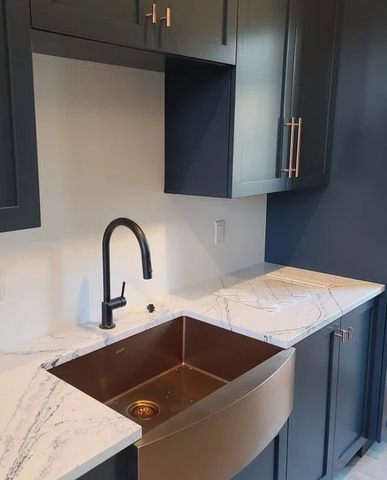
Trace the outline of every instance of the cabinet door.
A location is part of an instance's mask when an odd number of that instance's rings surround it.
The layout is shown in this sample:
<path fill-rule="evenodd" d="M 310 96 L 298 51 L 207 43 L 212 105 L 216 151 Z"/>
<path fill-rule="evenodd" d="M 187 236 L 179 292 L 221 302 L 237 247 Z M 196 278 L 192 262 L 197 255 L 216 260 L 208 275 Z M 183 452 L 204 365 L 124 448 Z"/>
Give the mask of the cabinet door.
<path fill-rule="evenodd" d="M 235 64 L 236 46 L 237 0 L 157 0 L 158 22 L 156 33 L 156 47 L 163 52 L 229 64 Z M 167 9 L 170 13 L 170 27 L 167 23 Z"/>
<path fill-rule="evenodd" d="M 281 431 L 280 433 L 256 459 L 252 462 L 241 472 L 232 479 L 234 480 L 286 480 L 286 463 L 287 441 L 287 424 Z"/>
<path fill-rule="evenodd" d="M 339 368 L 338 375 L 336 417 L 334 451 L 334 475 L 339 472 L 364 444 L 365 440 L 364 436 L 366 425 L 368 382 L 369 384 L 369 355 L 370 335 L 374 309 L 367 305 L 343 317 L 342 322 L 343 331 L 352 329 L 353 339 L 340 345 Z"/>
<path fill-rule="evenodd" d="M 288 0 L 240 0 L 238 18 L 238 35 L 235 106 L 233 172 L 232 197 L 249 196 L 286 189 L 287 177 L 282 171 L 285 167 L 288 147 L 283 144 L 284 118 L 290 114 L 290 90 L 292 75 L 292 62 L 288 60 L 292 50 L 288 26 L 289 10 Z"/>
<path fill-rule="evenodd" d="M 30 41 L 30 27 L 28 3 L 22 0 L 0 0 L 0 7 L 0 232 L 40 226 L 40 220 L 37 159 L 32 66 L 32 55 Z"/>
<path fill-rule="evenodd" d="M 134 477 L 130 476 L 128 472 L 127 456 L 127 452 L 128 451 L 124 450 L 87 473 L 80 478 L 80 480 L 134 480 Z"/>
<path fill-rule="evenodd" d="M 331 147 L 331 138 L 333 122 L 335 91 L 335 74 L 337 70 L 335 63 L 335 54 L 337 45 L 340 13 L 340 0 L 295 0 L 297 7 L 294 90 L 293 91 L 293 104 L 291 117 L 295 117 L 297 123 L 300 117 L 302 124 L 294 131 L 294 168 L 298 169 L 299 175 L 297 179 L 295 171 L 289 182 L 289 189 L 321 185 L 328 183 L 329 178 Z"/>
<path fill-rule="evenodd" d="M 145 16 L 152 11 L 152 0 L 31 0 L 32 27 L 58 33 L 115 44 L 139 48 L 154 49 L 154 25 L 151 17 Z"/>
<path fill-rule="evenodd" d="M 309 337 L 296 346 L 296 363 L 295 386 L 294 408 L 289 420 L 287 480 L 321 480 L 330 478 L 332 467 L 332 451 L 334 428 L 334 414 L 335 403 L 332 391 L 337 381 L 337 373 L 339 342 L 334 333 L 340 329 L 340 322 L 337 321 Z"/>

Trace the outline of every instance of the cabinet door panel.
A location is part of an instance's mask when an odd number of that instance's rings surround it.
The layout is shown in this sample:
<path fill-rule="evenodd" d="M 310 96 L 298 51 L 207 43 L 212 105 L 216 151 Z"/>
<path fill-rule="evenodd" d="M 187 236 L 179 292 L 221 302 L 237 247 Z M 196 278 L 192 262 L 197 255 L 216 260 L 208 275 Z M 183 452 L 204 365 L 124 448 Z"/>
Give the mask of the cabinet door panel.
<path fill-rule="evenodd" d="M 236 43 L 237 0 L 198 0 L 194 1 L 186 0 L 159 0 L 157 4 L 159 20 L 157 30 L 156 47 L 163 52 L 235 65 Z M 167 8 L 171 8 L 171 27 L 168 28 L 165 21 L 160 19 L 166 15 Z"/>
<path fill-rule="evenodd" d="M 32 57 L 30 41 L 30 24 L 28 3 L 22 0 L 1 0 L 0 5 L 0 232 L 40 226 L 40 220 L 37 158 L 32 67 Z"/>
<path fill-rule="evenodd" d="M 307 339 L 296 346 L 296 361 L 295 398 L 294 409 L 289 420 L 288 451 L 288 480 L 319 480 L 330 478 L 332 459 L 331 449 L 333 438 L 334 405 L 332 387 L 337 382 L 338 342 L 334 334 L 339 328 L 340 322 L 335 322 Z"/>
<path fill-rule="evenodd" d="M 287 426 L 286 424 L 279 434 L 257 458 L 252 462 L 241 472 L 232 479 L 234 480 L 285 480 L 286 476 L 286 465 L 287 443 Z"/>
<path fill-rule="evenodd" d="M 369 309 L 360 313 L 354 312 L 343 317 L 342 326 L 343 330 L 353 329 L 353 339 L 340 346 L 339 368 L 337 390 L 336 429 L 334 447 L 334 460 L 335 464 L 334 473 L 339 472 L 361 447 L 364 440 L 365 424 L 367 401 L 370 334 L 373 315 L 373 309 Z"/>
<path fill-rule="evenodd" d="M 144 16 L 152 10 L 152 0 L 31 0 L 32 23 L 33 27 L 58 33 L 66 34 L 113 44 L 150 49 L 154 49 L 154 25 Z"/>
<path fill-rule="evenodd" d="M 295 188 L 322 184 L 328 182 L 329 170 L 330 144 L 330 134 L 333 121 L 334 79 L 335 51 L 339 14 L 338 8 L 340 0 L 296 0 L 298 5 L 294 86 L 292 116 L 302 119 L 302 128 L 300 138 L 300 163 L 299 178 L 293 177 L 289 182 L 289 188 Z M 295 145 L 294 157 L 298 154 Z"/>
<path fill-rule="evenodd" d="M 237 55 L 234 142 L 233 185 L 233 197 L 246 196 L 286 189 L 286 177 L 281 171 L 284 166 L 283 148 L 282 143 L 284 114 L 289 112 L 288 97 L 285 87 L 287 80 L 291 76 L 287 69 L 291 65 L 285 59 L 287 55 L 288 37 L 288 0 L 241 0 L 239 4 L 238 27 L 238 47 Z"/>

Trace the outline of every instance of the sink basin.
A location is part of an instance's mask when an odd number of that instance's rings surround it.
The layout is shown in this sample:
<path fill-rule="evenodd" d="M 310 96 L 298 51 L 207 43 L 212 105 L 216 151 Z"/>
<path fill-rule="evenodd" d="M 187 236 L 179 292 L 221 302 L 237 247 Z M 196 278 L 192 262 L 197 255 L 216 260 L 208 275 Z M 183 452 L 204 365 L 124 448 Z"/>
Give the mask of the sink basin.
<path fill-rule="evenodd" d="M 295 349 L 286 350 L 188 317 L 182 317 L 163 324 L 51 369 L 51 373 L 141 425 L 144 437 L 129 449 L 130 463 L 136 472 L 134 477 L 142 480 L 230 480 L 269 445 L 291 414 L 293 399 Z"/>

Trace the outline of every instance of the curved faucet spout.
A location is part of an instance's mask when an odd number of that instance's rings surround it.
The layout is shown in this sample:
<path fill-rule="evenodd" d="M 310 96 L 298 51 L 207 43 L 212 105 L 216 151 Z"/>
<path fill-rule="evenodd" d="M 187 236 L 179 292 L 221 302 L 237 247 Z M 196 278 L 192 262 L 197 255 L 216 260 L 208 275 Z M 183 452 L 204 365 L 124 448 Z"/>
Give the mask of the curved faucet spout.
<path fill-rule="evenodd" d="M 106 329 L 111 329 L 115 327 L 113 320 L 113 310 L 126 306 L 126 300 L 124 296 L 125 282 L 123 285 L 121 296 L 113 299 L 111 297 L 110 255 L 110 245 L 111 237 L 115 229 L 120 226 L 126 227 L 133 232 L 138 241 L 140 247 L 142 260 L 143 274 L 144 279 L 152 279 L 152 268 L 149 244 L 144 232 L 138 224 L 132 220 L 123 217 L 113 220 L 107 227 L 103 236 L 102 246 L 103 268 L 103 290 L 104 298 L 102 304 L 102 321 L 99 328 Z"/>

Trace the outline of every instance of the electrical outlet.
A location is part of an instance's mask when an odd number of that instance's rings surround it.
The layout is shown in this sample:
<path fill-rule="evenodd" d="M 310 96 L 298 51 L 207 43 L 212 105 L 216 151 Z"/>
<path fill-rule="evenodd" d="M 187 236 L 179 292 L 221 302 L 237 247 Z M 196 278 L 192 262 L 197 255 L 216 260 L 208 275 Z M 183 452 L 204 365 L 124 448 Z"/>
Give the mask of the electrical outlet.
<path fill-rule="evenodd" d="M 226 242 L 225 241 L 225 220 L 219 220 L 215 222 L 215 245 Z"/>

